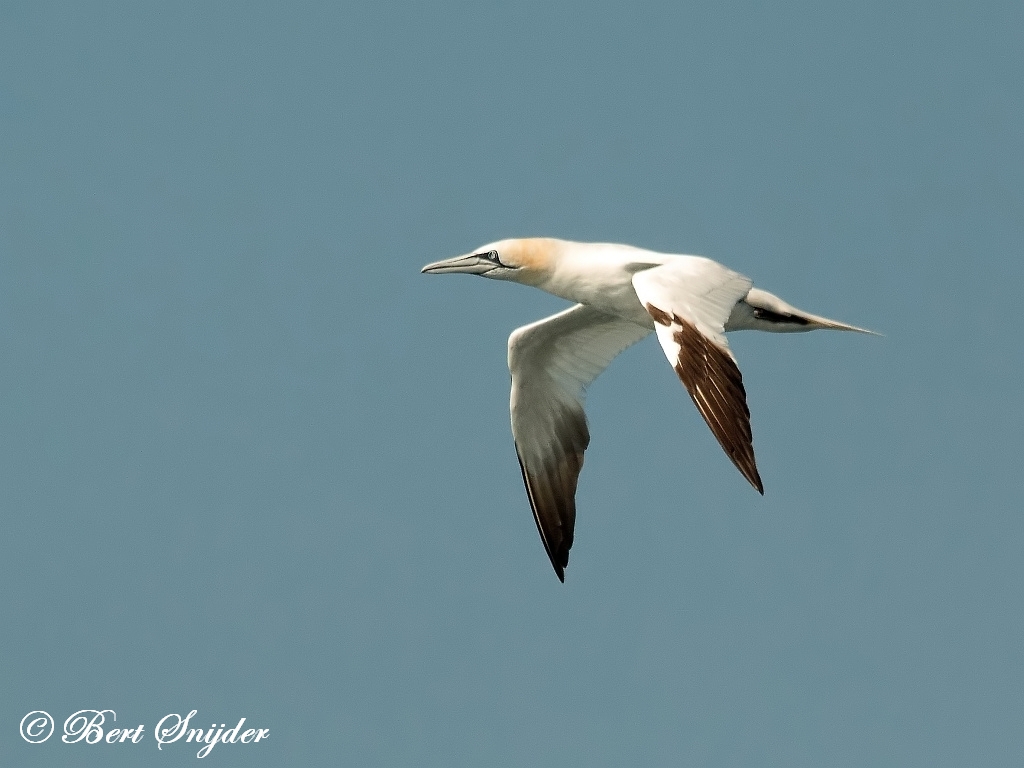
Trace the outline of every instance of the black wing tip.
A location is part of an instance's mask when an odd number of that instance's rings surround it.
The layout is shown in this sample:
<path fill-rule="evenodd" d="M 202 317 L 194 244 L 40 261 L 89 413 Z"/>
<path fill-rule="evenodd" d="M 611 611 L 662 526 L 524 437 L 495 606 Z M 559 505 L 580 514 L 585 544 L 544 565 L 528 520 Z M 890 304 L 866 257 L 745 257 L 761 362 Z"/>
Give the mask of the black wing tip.
<path fill-rule="evenodd" d="M 558 552 L 552 553 L 549 549 L 548 553 L 551 564 L 560 582 L 564 583 L 564 569 L 567 567 L 569 558 L 569 547 L 561 546 Z"/>
<path fill-rule="evenodd" d="M 764 489 L 762 481 L 758 472 L 756 466 L 751 467 L 749 472 L 737 464 L 737 467 L 752 486 L 760 495 L 764 496 Z"/>
<path fill-rule="evenodd" d="M 564 584 L 564 569 L 568 564 L 569 554 L 573 541 L 572 531 L 570 530 L 568 536 L 557 545 L 557 549 L 552 549 L 548 536 L 544 529 L 537 506 L 530 478 L 517 445 L 516 452 L 528 498 L 530 503 L 537 529 L 550 562 L 560 582 Z"/>

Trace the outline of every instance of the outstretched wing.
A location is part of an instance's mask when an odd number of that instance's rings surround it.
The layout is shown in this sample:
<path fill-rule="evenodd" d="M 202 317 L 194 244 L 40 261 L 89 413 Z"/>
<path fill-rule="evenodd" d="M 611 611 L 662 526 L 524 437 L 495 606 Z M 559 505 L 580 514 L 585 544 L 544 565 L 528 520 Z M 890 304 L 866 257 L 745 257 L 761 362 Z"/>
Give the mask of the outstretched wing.
<path fill-rule="evenodd" d="M 577 306 L 513 331 L 509 339 L 509 366 L 512 376 L 510 408 L 513 435 L 526 489 L 541 538 L 556 573 L 562 582 L 572 544 L 575 519 L 575 493 L 585 450 L 590 440 L 584 410 L 584 390 L 622 350 L 650 334 L 650 329 L 582 305 Z"/>
<path fill-rule="evenodd" d="M 763 495 L 763 486 L 756 467 L 748 409 L 741 375 L 724 335 L 724 326 L 735 304 L 746 296 L 752 285 L 749 279 L 713 261 L 699 257 L 681 257 L 657 267 L 637 273 L 632 280 L 639 300 L 654 320 L 658 338 L 668 358 L 698 409 L 729 458 L 752 485 Z"/>

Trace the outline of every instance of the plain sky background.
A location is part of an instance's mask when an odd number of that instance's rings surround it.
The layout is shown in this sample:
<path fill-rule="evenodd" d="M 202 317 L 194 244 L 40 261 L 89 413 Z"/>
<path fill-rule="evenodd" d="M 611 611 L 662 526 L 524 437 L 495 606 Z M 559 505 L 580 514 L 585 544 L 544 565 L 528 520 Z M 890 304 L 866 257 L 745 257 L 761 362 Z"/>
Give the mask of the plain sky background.
<path fill-rule="evenodd" d="M 197 721 L 270 727 L 266 744 L 215 748 L 216 765 L 485 766 L 1012 766 L 1024 764 L 1024 568 L 1020 308 L 1024 245 L 1024 6 L 1020 3 L 486 3 L 46 2 L 0 3 L 0 763 L 14 765 L 194 765 L 195 749 L 179 743 L 157 751 L 151 728 L 163 714 L 198 709 Z M 557 583 L 533 524 L 508 429 L 506 339 L 512 329 L 565 306 L 538 291 L 474 278 L 420 276 L 420 266 L 502 237 L 535 235 L 621 243 L 714 257 L 798 306 L 886 334 L 732 335 L 747 387 L 765 496 L 755 494 L 715 444 L 652 337 L 621 356 L 590 390 L 592 442 L 580 483 L 577 535 L 565 586 Z M 80 708 L 115 709 L 119 725 L 146 724 L 147 738 L 136 746 L 28 745 L 17 735 L 20 717 L 36 708 L 62 719 Z"/>

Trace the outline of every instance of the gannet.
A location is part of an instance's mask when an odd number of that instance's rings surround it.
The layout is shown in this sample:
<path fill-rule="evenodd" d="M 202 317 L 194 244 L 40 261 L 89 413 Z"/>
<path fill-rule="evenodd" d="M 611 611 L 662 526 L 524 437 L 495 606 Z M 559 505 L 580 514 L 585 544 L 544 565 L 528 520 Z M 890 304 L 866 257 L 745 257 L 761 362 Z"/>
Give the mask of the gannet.
<path fill-rule="evenodd" d="M 528 497 L 542 542 L 557 576 L 562 581 L 573 541 L 576 512 L 575 494 L 585 452 L 590 440 L 584 408 L 585 389 L 618 354 L 654 331 L 666 355 L 700 413 L 735 466 L 759 493 L 764 493 L 754 456 L 751 428 L 742 377 L 724 334 L 736 330 L 795 332 L 828 329 L 866 333 L 874 332 L 798 310 L 770 293 L 753 287 L 750 279 L 710 259 L 698 256 L 657 253 L 628 245 L 572 242 L 550 238 L 505 239 L 479 247 L 469 254 L 428 264 L 420 272 L 435 274 L 464 273 L 533 286 L 574 303 L 573 307 L 514 330 L 508 339 L 508 363 L 512 378 L 510 405 L 512 433 Z"/>

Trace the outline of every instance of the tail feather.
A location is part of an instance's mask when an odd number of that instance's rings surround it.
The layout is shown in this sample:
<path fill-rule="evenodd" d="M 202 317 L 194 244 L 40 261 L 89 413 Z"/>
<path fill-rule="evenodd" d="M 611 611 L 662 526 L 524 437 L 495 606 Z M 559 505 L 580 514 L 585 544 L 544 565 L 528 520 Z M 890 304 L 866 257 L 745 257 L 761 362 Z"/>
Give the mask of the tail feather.
<path fill-rule="evenodd" d="M 751 288 L 746 297 L 735 305 L 725 327 L 726 331 L 751 329 L 773 332 L 802 332 L 819 329 L 841 330 L 876 335 L 882 335 L 873 331 L 808 313 L 792 306 L 772 294 L 757 288 Z"/>

